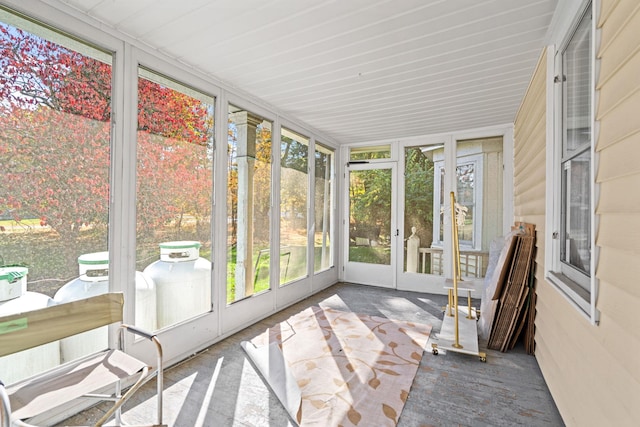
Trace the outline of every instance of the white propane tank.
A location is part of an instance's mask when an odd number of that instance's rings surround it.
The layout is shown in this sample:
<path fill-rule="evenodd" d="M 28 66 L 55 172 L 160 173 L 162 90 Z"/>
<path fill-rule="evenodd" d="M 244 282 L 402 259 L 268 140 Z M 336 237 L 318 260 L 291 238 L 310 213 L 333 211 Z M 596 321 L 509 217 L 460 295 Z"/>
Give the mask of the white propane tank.
<path fill-rule="evenodd" d="M 108 292 L 108 251 L 81 255 L 78 259 L 80 276 L 62 286 L 54 296 L 55 303 L 65 303 L 103 294 Z M 65 338 L 60 341 L 61 361 L 64 363 L 104 349 L 108 347 L 108 327 L 105 326 Z"/>
<path fill-rule="evenodd" d="M 0 303 L 11 299 L 20 297 L 27 292 L 27 279 L 28 269 L 25 267 L 14 266 L 16 267 L 4 267 L 0 268 Z"/>
<path fill-rule="evenodd" d="M 28 269 L 23 267 L 5 267 L 0 269 L 0 315 L 7 315 L 41 309 L 55 304 L 51 298 L 44 294 L 26 291 L 26 286 Z M 11 384 L 57 366 L 60 364 L 60 347 L 59 340 L 51 343 L 46 344 L 16 353 L 0 357 L 0 373 L 2 381 L 6 384 Z"/>
<path fill-rule="evenodd" d="M 199 256 L 200 243 L 196 241 L 177 241 L 160 243 L 160 260 L 156 261 L 145 268 L 144 273 L 151 277 L 155 283 L 157 292 L 157 320 L 159 329 L 171 325 L 178 323 L 211 310 L 211 262 Z"/>
<path fill-rule="evenodd" d="M 154 332 L 157 328 L 156 285 L 152 278 L 140 271 L 135 271 L 135 278 L 136 287 L 135 300 L 135 326 L 139 327 L 149 332 Z"/>
<path fill-rule="evenodd" d="M 109 292 L 109 279 L 108 275 L 109 261 L 109 255 L 107 251 L 80 255 L 78 259 L 79 270 L 80 276 L 61 287 L 54 296 L 54 300 L 58 303 L 70 302 Z M 104 326 L 61 340 L 61 361 L 67 362 L 104 349 L 108 347 L 108 327 Z M 145 276 L 140 272 L 136 272 L 136 325 L 151 332 L 155 329 L 156 321 L 155 288 L 153 281 Z"/>

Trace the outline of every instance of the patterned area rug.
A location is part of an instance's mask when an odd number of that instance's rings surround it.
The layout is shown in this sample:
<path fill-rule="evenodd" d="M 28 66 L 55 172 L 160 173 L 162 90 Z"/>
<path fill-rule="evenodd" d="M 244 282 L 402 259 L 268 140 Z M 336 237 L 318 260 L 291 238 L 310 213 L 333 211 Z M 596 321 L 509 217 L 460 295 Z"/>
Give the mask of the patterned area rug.
<path fill-rule="evenodd" d="M 298 410 L 289 410 L 292 417 L 302 426 L 395 426 L 401 414 L 431 330 L 431 326 L 313 306 L 270 328 L 243 346 L 251 358 L 251 351 L 279 347 L 284 362 L 279 364 L 272 350 L 266 366 L 271 366 L 271 374 L 263 372 L 263 377 L 274 391 L 286 389 L 287 376 L 298 385 L 300 406 Z M 275 376 L 273 366 L 284 365 L 287 373 L 279 371 Z"/>

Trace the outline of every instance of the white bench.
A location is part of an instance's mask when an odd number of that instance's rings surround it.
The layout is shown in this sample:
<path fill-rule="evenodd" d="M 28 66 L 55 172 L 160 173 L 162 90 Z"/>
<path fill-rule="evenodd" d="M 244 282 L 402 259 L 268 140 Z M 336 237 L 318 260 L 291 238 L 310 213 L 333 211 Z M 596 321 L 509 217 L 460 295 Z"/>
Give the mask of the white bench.
<path fill-rule="evenodd" d="M 163 381 L 162 348 L 156 336 L 131 326 L 122 324 L 124 300 L 122 293 L 108 293 L 85 299 L 20 313 L 0 317 L 0 356 L 11 354 L 107 325 L 118 323 L 120 327 L 120 344 L 117 349 L 109 349 L 60 366 L 47 372 L 4 387 L 0 382 L 0 426 L 30 426 L 28 419 L 47 412 L 61 405 L 83 397 L 113 402 L 112 406 L 95 425 L 100 426 L 113 416 L 117 425 L 121 424 L 121 407 L 144 383 L 155 376 L 157 377 L 157 401 L 158 409 L 156 423 L 149 426 L 162 426 L 162 399 Z M 121 350 L 124 330 L 152 341 L 156 349 L 157 365 L 155 369 Z M 95 394 L 111 386 L 115 391 L 111 394 Z M 125 393 L 121 395 L 122 386 L 133 383 Z"/>

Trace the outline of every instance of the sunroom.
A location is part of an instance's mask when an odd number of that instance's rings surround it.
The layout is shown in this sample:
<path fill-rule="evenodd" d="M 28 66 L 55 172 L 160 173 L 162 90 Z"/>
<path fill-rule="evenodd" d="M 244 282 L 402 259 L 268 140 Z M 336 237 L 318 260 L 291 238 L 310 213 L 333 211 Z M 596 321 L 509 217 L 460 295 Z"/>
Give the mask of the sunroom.
<path fill-rule="evenodd" d="M 33 310 L 111 292 L 124 293 L 124 322 L 152 331 L 163 344 L 165 366 L 173 366 L 298 303 L 349 283 L 389 294 L 446 296 L 456 249 L 462 274 L 481 284 L 487 274 L 493 242 L 508 234 L 516 221 L 535 225 L 535 361 L 565 425 L 634 425 L 640 422 L 640 370 L 634 356 L 640 349 L 640 333 L 634 316 L 640 295 L 634 279 L 638 276 L 640 200 L 632 189 L 640 183 L 640 116 L 640 6 L 635 0 L 328 1 L 0 0 L 0 122 L 0 267 L 8 285 L 0 291 L 0 314 Z M 0 359 L 0 379 L 8 386 L 95 352 L 118 340 L 113 330 L 104 329 Z M 455 243 L 448 214 L 451 192 L 463 213 Z M 89 404 L 55 410 L 38 422 L 54 424 Z M 148 343 L 127 337 L 126 352 L 144 359 Z M 481 301 L 481 286 L 471 296 Z"/>

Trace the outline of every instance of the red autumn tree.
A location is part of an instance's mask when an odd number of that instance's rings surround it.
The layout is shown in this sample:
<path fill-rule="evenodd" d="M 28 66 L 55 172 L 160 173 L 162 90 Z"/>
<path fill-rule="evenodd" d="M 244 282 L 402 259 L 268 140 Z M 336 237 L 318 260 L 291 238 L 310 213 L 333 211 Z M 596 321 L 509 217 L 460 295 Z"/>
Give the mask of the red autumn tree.
<path fill-rule="evenodd" d="M 110 105 L 111 69 L 109 65 L 7 25 L 0 24 L 0 156 L 0 167 L 3 171 L 3 179 L 0 185 L 0 210 L 10 210 L 18 220 L 27 215 L 41 218 L 41 223 L 49 225 L 58 232 L 63 239 L 76 239 L 83 224 L 106 225 L 109 185 Z"/>
<path fill-rule="evenodd" d="M 105 54 L 88 56 L 0 22 L 0 168 L 3 172 L 3 179 L 0 183 L 0 213 L 10 210 L 18 220 L 25 215 L 36 216 L 66 239 L 77 239 L 82 225 L 106 227 L 109 195 L 111 126 L 111 67 Z M 138 208 L 147 209 L 137 216 L 152 225 L 164 224 L 170 216 L 187 211 L 199 217 L 208 216 L 211 184 L 210 155 L 211 143 L 212 123 L 208 105 L 192 97 L 145 79 L 139 79 L 138 150 L 139 155 L 138 180 Z M 158 191 L 158 172 L 170 170 L 172 197 L 160 197 Z M 144 185 L 149 185 L 149 191 L 144 191 Z"/>
<path fill-rule="evenodd" d="M 138 181 L 138 229 L 143 232 L 149 232 L 173 220 L 176 230 L 180 229 L 184 216 L 189 215 L 196 219 L 198 227 L 210 220 L 212 189 L 213 133 L 212 106 L 184 93 L 145 78 L 139 78 L 138 83 L 138 163 L 137 167 Z M 145 217 L 142 221 L 140 213 Z"/>

